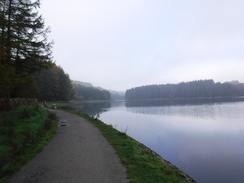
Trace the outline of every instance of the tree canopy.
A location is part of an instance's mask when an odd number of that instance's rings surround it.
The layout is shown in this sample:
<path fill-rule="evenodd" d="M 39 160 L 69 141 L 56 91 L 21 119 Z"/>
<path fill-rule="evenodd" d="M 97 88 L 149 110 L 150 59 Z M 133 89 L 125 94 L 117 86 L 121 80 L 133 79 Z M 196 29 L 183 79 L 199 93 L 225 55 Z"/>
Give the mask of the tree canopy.
<path fill-rule="evenodd" d="M 30 90 L 21 92 L 17 92 L 20 84 L 22 85 L 22 90 L 33 87 L 35 87 L 33 82 L 30 82 L 31 78 L 31 74 L 44 68 L 49 67 L 52 62 L 51 52 L 52 42 L 48 42 L 47 35 L 49 33 L 49 29 L 45 28 L 44 21 L 41 15 L 38 15 L 37 9 L 40 7 L 40 0 L 0 0 L 0 63 L 1 73 L 4 80 L 0 80 L 0 85 L 6 85 L 0 93 L 0 97 L 5 97 L 9 98 L 16 97 L 29 97 L 28 93 Z"/>
<path fill-rule="evenodd" d="M 74 96 L 76 100 L 110 100 L 111 95 L 109 91 L 105 90 L 100 90 L 96 88 L 92 87 L 87 87 L 79 84 L 73 83 Z"/>
<path fill-rule="evenodd" d="M 68 74 L 67 75 L 61 67 L 54 64 L 53 64 L 51 68 L 47 69 L 44 69 L 39 72 L 34 73 L 34 78 L 36 82 L 39 89 L 39 91 L 37 95 L 37 98 L 42 101 L 48 100 L 49 101 L 68 101 L 73 98 L 73 93 L 72 84 Z"/>
<path fill-rule="evenodd" d="M 212 80 L 198 80 L 200 81 L 184 82 L 177 84 L 155 85 L 151 85 L 138 87 L 127 90 L 125 96 L 127 100 L 134 99 L 147 99 L 168 98 L 187 98 L 208 97 L 217 97 L 234 96 L 238 96 L 241 92 L 237 90 L 237 86 L 236 88 L 233 84 L 227 83 L 216 83 Z"/>

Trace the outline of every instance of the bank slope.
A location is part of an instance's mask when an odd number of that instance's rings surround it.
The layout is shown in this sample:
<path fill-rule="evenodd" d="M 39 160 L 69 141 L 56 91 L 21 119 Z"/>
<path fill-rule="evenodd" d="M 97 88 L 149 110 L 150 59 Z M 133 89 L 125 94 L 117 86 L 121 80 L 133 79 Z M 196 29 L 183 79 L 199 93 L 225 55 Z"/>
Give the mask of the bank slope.
<path fill-rule="evenodd" d="M 113 146 L 120 157 L 122 164 L 126 165 L 128 176 L 132 183 L 153 183 L 151 182 L 158 183 L 195 183 L 196 181 L 176 167 L 169 162 L 165 160 L 156 153 L 144 145 L 140 143 L 134 139 L 126 135 L 126 133 L 120 132 L 113 128 L 112 125 L 108 125 L 97 119 L 92 118 L 86 114 L 79 112 L 71 112 L 83 117 L 87 119 L 99 129 L 107 139 Z"/>

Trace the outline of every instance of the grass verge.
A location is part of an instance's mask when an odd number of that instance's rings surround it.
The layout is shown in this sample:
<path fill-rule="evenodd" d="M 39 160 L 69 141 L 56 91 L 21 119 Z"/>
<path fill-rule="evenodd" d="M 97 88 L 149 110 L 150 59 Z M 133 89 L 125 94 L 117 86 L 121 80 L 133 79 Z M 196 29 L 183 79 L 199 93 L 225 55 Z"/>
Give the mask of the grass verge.
<path fill-rule="evenodd" d="M 50 113 L 44 109 L 39 106 L 31 106 L 25 107 L 18 108 L 14 110 L 6 112 L 6 111 L 0 113 L 0 183 L 5 183 L 10 177 L 12 175 L 37 154 L 43 150 L 49 140 L 52 138 L 56 131 L 57 125 L 57 119 L 55 113 Z"/>
<path fill-rule="evenodd" d="M 197 182 L 180 170 L 167 161 L 163 159 L 157 154 L 142 144 L 128 136 L 124 133 L 117 130 L 112 127 L 112 125 L 108 125 L 97 119 L 94 119 L 88 115 L 80 112 L 74 111 L 68 111 L 78 115 L 79 115 L 93 123 L 103 134 L 112 145 L 115 149 L 120 158 L 122 163 L 126 166 L 127 170 L 128 177 L 131 183 L 176 183 L 193 183 Z"/>

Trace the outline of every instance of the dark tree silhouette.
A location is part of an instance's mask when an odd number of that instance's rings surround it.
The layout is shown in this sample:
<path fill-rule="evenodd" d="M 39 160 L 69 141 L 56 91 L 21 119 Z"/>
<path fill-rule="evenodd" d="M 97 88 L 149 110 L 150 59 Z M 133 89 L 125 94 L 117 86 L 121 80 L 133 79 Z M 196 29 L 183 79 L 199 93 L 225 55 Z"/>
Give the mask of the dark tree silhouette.
<path fill-rule="evenodd" d="M 239 89 L 239 91 L 237 86 L 236 86 L 230 83 L 216 83 L 212 80 L 198 80 L 200 81 L 184 82 L 177 84 L 155 85 L 143 86 L 130 89 L 126 91 L 125 97 L 127 100 L 134 99 L 149 99 L 170 98 L 189 98 L 210 97 L 220 97 L 233 96 L 237 96 L 244 92 Z M 242 88 L 244 87 L 239 87 L 240 88 L 244 89 Z"/>
<path fill-rule="evenodd" d="M 42 69 L 50 66 L 51 62 L 51 52 L 52 42 L 47 42 L 47 34 L 49 33 L 49 29 L 45 27 L 42 16 L 38 15 L 37 10 L 40 5 L 40 0 L 0 0 L 0 63 L 1 73 L 4 80 L 0 80 L 0 85 L 5 85 L 5 87 L 0 89 L 0 97 L 10 98 L 19 97 L 29 97 L 35 95 L 36 90 L 30 90 L 31 87 L 35 87 L 35 85 L 32 81 L 31 74 Z M 34 92 L 30 95 L 30 91 Z M 20 93 L 19 89 L 23 90 Z"/>

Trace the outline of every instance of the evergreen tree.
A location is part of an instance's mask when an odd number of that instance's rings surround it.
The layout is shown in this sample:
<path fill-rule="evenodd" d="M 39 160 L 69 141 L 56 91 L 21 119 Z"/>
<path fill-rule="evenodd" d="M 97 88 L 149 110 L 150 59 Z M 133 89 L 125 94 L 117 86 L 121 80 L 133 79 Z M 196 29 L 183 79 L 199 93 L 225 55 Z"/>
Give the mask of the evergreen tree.
<path fill-rule="evenodd" d="M 213 80 L 200 80 L 198 81 L 184 82 L 177 84 L 155 85 L 143 86 L 130 89 L 126 91 L 125 97 L 127 100 L 134 99 L 148 99 L 171 98 L 191 98 L 212 97 L 228 97 L 241 95 L 243 92 L 243 87 L 239 84 L 235 86 L 232 84 L 226 83 L 220 84 L 222 83 L 216 83 L 215 84 Z"/>
<path fill-rule="evenodd" d="M 36 0 L 33 2 L 30 0 L 1 0 L 0 18 L 1 22 L 0 37 L 0 63 L 5 64 L 11 65 L 15 68 L 17 73 L 24 75 L 27 75 L 41 69 L 42 68 L 48 66 L 51 60 L 51 47 L 52 43 L 47 42 L 47 34 L 50 30 L 45 28 L 44 24 L 43 17 L 38 15 L 37 9 L 40 5 L 40 1 Z"/>
<path fill-rule="evenodd" d="M 109 91 L 103 90 L 98 89 L 93 87 L 87 87 L 79 84 L 73 83 L 73 85 L 74 95 L 75 99 L 80 100 L 109 100 L 111 99 L 111 95 Z"/>
<path fill-rule="evenodd" d="M 31 75 L 33 73 L 43 68 L 50 66 L 51 60 L 51 49 L 52 43 L 47 42 L 47 34 L 50 30 L 44 26 L 44 22 L 41 16 L 39 16 L 37 10 L 40 5 L 40 0 L 0 0 L 0 67 L 4 81 L 0 81 L 0 85 L 6 84 L 5 87 L 0 89 L 1 97 L 11 98 L 18 97 L 26 97 L 35 96 L 36 86 Z M 20 92 L 20 87 L 22 91 Z"/>
<path fill-rule="evenodd" d="M 34 76 L 36 82 L 39 89 L 39 92 L 37 96 L 38 99 L 43 101 L 45 100 L 52 101 L 56 100 L 63 101 L 67 101 L 71 99 L 73 97 L 73 93 L 71 81 L 68 74 L 66 74 L 62 68 L 53 64 L 51 68 L 47 69 L 44 69 L 39 72 L 35 73 Z"/>

